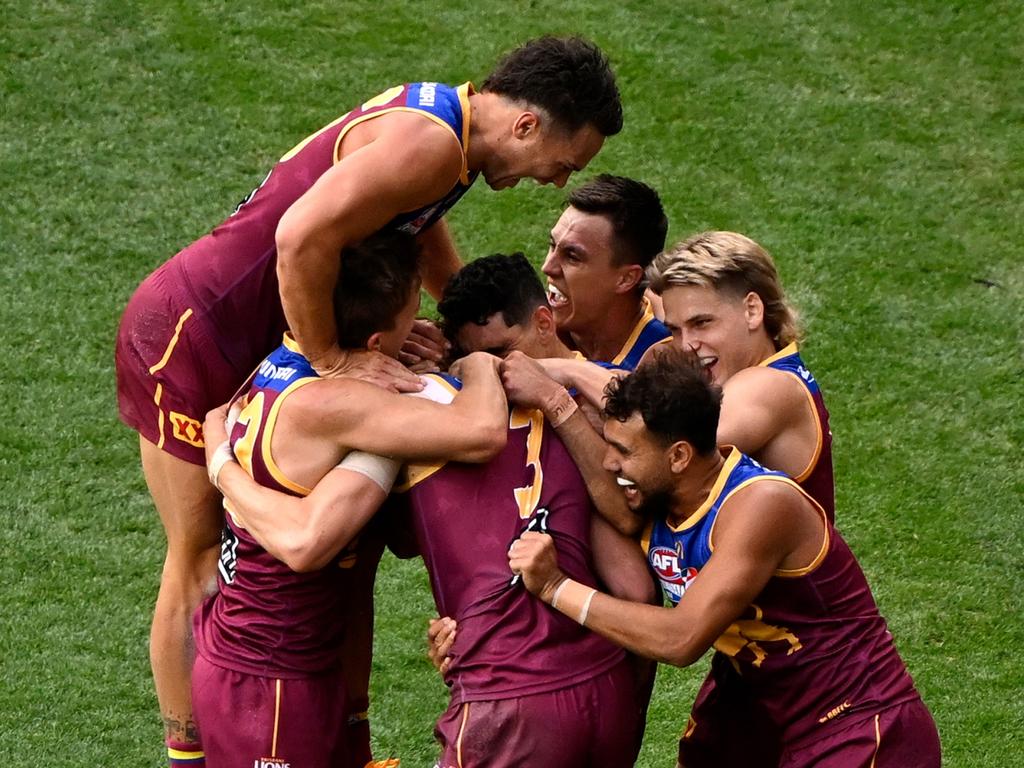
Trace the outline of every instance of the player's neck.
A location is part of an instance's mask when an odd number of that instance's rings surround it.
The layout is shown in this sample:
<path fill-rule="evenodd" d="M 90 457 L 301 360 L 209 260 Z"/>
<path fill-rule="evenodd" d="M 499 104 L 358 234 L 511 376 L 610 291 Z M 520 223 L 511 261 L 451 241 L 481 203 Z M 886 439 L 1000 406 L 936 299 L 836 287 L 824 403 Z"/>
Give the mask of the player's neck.
<path fill-rule="evenodd" d="M 635 329 L 643 314 L 644 309 L 643 305 L 632 301 L 623 301 L 611 305 L 599 323 L 580 332 L 570 333 L 575 348 L 589 360 L 594 360 L 610 362 L 618 356 Z"/>
<path fill-rule="evenodd" d="M 508 101 L 493 93 L 474 92 L 469 95 L 470 123 L 467 158 L 467 167 L 471 172 L 480 170 L 483 166 L 484 160 L 493 152 L 496 138 L 501 129 L 508 122 L 503 119 L 514 107 Z"/>
<path fill-rule="evenodd" d="M 698 511 L 709 499 L 723 468 L 725 460 L 720 451 L 716 450 L 707 458 L 695 456 L 680 478 L 673 493 L 669 521 L 674 526 L 678 525 Z"/>

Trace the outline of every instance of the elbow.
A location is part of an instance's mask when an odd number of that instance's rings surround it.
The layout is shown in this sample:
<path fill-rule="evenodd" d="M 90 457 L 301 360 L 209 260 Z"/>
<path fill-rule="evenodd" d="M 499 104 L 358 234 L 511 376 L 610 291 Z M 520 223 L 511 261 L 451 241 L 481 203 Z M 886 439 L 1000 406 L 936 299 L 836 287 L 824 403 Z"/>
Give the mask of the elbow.
<path fill-rule="evenodd" d="M 326 541 L 315 532 L 304 532 L 300 535 L 296 535 L 285 542 L 277 556 L 288 568 L 297 573 L 306 573 L 319 570 L 327 566 L 342 547 Z"/>
<path fill-rule="evenodd" d="M 691 665 L 699 659 L 707 649 L 697 647 L 689 633 L 684 633 L 672 640 L 666 645 L 659 661 L 678 667 L 686 667 Z"/>
<path fill-rule="evenodd" d="M 492 425 L 485 429 L 481 429 L 474 444 L 467 449 L 466 454 L 459 459 L 469 463 L 485 463 L 496 457 L 505 447 L 507 442 L 507 430 L 504 421 L 499 425 Z"/>
<path fill-rule="evenodd" d="M 277 269 L 279 280 L 285 280 L 294 269 L 295 264 L 303 248 L 305 238 L 302 230 L 299 226 L 294 213 L 290 207 L 280 219 L 275 232 L 275 242 L 277 254 Z"/>

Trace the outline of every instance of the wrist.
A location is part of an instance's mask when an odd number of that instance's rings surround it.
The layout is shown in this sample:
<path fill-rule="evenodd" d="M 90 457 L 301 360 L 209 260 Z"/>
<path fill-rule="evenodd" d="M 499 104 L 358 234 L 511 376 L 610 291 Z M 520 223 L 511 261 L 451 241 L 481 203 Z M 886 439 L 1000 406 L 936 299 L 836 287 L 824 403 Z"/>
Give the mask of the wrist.
<path fill-rule="evenodd" d="M 220 491 L 221 489 L 219 482 L 221 472 L 226 464 L 234 461 L 234 457 L 229 440 L 225 439 L 221 444 L 219 444 L 213 453 L 208 464 L 208 474 L 211 484 Z"/>
<path fill-rule="evenodd" d="M 578 409 L 578 405 L 565 388 L 560 386 L 546 399 L 542 410 L 546 418 L 550 421 L 553 427 L 557 428 L 566 422 Z"/>
<path fill-rule="evenodd" d="M 565 577 L 554 591 L 550 603 L 552 607 L 573 619 L 582 625 L 585 625 L 593 598 L 597 593 L 596 589 Z"/>

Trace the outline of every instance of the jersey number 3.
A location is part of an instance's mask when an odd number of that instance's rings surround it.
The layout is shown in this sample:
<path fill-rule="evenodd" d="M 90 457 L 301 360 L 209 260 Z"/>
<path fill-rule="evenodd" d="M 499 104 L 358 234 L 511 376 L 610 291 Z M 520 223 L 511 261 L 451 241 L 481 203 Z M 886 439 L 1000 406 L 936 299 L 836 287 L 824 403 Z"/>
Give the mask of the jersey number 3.
<path fill-rule="evenodd" d="M 543 471 L 540 458 L 544 427 L 543 413 L 538 410 L 528 410 L 517 407 L 511 412 L 509 424 L 510 429 L 519 429 L 528 428 L 526 460 L 526 466 L 533 469 L 533 480 L 531 484 L 513 489 L 521 519 L 529 519 L 536 509 L 540 500 L 543 482 Z"/>

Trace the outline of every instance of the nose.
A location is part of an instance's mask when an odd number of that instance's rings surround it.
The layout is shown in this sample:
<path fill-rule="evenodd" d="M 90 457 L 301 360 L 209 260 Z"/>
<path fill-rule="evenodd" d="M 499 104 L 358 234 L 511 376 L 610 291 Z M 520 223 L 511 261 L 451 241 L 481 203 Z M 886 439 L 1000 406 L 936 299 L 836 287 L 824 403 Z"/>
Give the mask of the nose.
<path fill-rule="evenodd" d="M 618 461 L 613 448 L 611 446 L 607 446 L 602 465 L 605 470 L 611 473 L 617 473 L 621 467 Z"/>
<path fill-rule="evenodd" d="M 557 276 L 559 271 L 557 267 L 557 259 L 554 248 L 550 248 L 542 265 L 541 270 L 543 274 L 549 277 L 553 277 Z"/>

